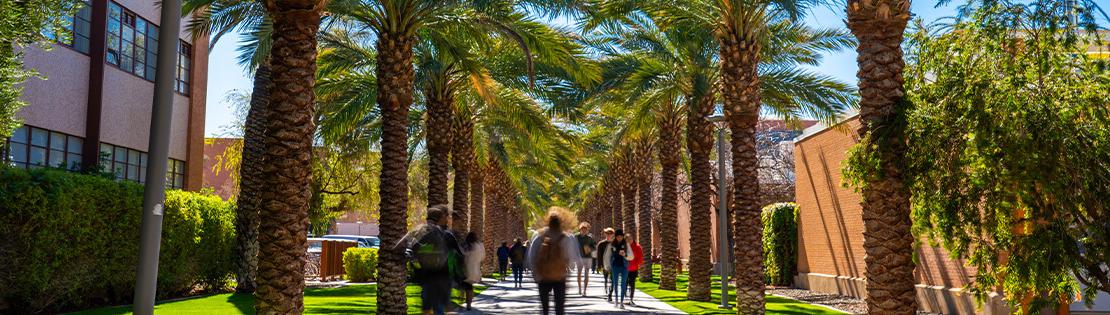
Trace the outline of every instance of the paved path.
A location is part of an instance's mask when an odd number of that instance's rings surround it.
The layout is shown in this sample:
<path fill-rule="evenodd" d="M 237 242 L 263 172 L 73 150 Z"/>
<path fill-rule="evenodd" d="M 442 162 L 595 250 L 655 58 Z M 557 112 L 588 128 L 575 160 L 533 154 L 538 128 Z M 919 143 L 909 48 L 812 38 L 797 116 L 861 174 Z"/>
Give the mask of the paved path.
<path fill-rule="evenodd" d="M 572 276 L 568 281 L 567 290 L 566 314 L 685 314 L 677 309 L 642 292 L 636 292 L 635 305 L 626 305 L 624 310 L 617 309 L 612 303 L 606 302 L 602 275 L 591 274 L 586 298 L 577 294 L 576 278 Z M 502 282 L 488 282 L 489 287 L 476 297 L 473 303 L 473 311 L 458 313 L 467 315 L 478 314 L 541 314 L 541 308 L 537 287 L 530 275 L 525 275 L 524 288 L 513 288 L 511 277 Z"/>

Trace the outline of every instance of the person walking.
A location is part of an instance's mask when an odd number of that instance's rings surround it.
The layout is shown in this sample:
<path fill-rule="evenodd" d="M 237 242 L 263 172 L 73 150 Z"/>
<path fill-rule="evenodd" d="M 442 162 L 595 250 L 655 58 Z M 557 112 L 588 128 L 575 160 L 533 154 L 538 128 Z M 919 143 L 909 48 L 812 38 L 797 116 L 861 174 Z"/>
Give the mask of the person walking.
<path fill-rule="evenodd" d="M 481 282 L 481 262 L 485 255 L 484 248 L 476 233 L 472 231 L 466 234 L 465 243 L 468 250 L 464 253 L 465 257 L 465 273 L 466 277 L 461 284 L 461 288 L 464 293 L 466 304 L 466 310 L 472 310 L 471 305 L 475 294 L 474 289 L 474 285 Z"/>
<path fill-rule="evenodd" d="M 642 248 L 636 240 L 630 238 L 629 246 L 633 255 L 633 257 L 629 264 L 628 269 L 627 284 L 628 282 L 628 304 L 635 305 L 634 300 L 634 294 L 636 290 L 636 284 L 638 276 L 638 271 L 644 260 L 643 255 Z M 652 272 L 647 270 L 644 272 Z"/>
<path fill-rule="evenodd" d="M 614 240 L 610 243 L 608 247 L 610 251 L 610 267 L 612 275 L 612 287 L 610 291 L 613 292 L 613 299 L 614 305 L 619 309 L 624 309 L 624 297 L 626 296 L 629 262 L 635 257 L 625 240 L 623 229 L 616 229 Z"/>
<path fill-rule="evenodd" d="M 606 298 L 607 302 L 612 302 L 612 294 L 609 283 L 610 275 L 610 252 L 608 247 L 612 241 L 614 233 L 613 228 L 608 227 L 603 230 L 603 233 L 605 239 L 598 243 L 595 250 L 597 259 L 599 260 L 598 267 L 603 276 L 603 282 L 606 293 Z"/>
<path fill-rule="evenodd" d="M 591 257 L 596 246 L 594 240 L 588 233 L 590 226 L 588 222 L 582 222 L 579 226 L 579 232 L 574 236 L 580 247 L 579 255 L 575 256 L 574 264 L 577 270 L 577 282 L 579 294 L 585 298 L 587 295 L 587 291 L 592 258 Z"/>
<path fill-rule="evenodd" d="M 566 281 L 569 267 L 573 259 L 577 259 L 580 254 L 579 246 L 574 238 L 564 231 L 564 226 L 570 222 L 572 217 L 569 211 L 562 208 L 553 207 L 548 210 L 546 217 L 546 227 L 537 233 L 529 243 L 528 260 L 528 265 L 532 266 L 534 278 L 538 285 L 543 315 L 551 314 L 549 304 L 553 292 L 555 315 L 565 315 Z"/>
<path fill-rule="evenodd" d="M 428 208 L 426 215 L 426 223 L 407 234 L 399 243 L 394 246 L 394 251 L 403 248 L 406 256 L 414 268 L 414 282 L 421 286 L 422 313 L 428 315 L 434 314 L 441 315 L 446 314 L 446 308 L 450 297 L 453 280 L 450 265 L 451 256 L 462 254 L 457 240 L 447 229 L 449 222 L 449 208 L 445 205 L 436 205 Z"/>
<path fill-rule="evenodd" d="M 511 264 L 514 284 L 514 288 L 521 288 L 522 284 L 525 261 L 527 251 L 520 238 L 516 238 L 513 245 L 509 251 L 509 256 Z"/>
<path fill-rule="evenodd" d="M 507 242 L 502 242 L 496 253 L 497 254 L 499 270 L 499 279 L 497 280 L 503 281 L 507 273 L 507 269 L 509 261 L 510 249 L 507 245 Z"/>

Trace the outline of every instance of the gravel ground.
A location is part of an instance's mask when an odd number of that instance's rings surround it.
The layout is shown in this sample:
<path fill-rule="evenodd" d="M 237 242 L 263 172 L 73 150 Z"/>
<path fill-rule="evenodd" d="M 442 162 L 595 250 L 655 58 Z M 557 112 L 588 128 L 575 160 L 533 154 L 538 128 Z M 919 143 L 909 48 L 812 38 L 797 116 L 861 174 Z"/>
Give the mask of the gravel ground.
<path fill-rule="evenodd" d="M 824 305 L 855 314 L 867 314 L 865 301 L 859 298 L 816 292 L 802 289 L 788 288 L 768 288 L 766 293 L 787 297 L 808 303 Z M 918 315 L 941 315 L 918 311 Z"/>

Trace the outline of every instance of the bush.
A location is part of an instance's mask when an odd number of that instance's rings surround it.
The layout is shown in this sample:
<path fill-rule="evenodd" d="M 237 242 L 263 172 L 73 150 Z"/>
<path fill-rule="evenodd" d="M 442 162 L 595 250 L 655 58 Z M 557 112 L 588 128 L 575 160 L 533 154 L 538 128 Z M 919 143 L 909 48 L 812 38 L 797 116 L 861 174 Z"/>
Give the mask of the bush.
<path fill-rule="evenodd" d="M 378 260 L 378 249 L 372 248 L 364 248 L 350 247 L 343 254 L 343 263 L 347 279 L 352 282 L 367 282 L 376 279 L 377 266 Z"/>
<path fill-rule="evenodd" d="M 765 282 L 770 285 L 781 286 L 791 285 L 797 264 L 797 226 L 798 206 L 794 203 L 775 203 L 762 208 L 763 239 L 762 237 L 765 273 Z"/>
<path fill-rule="evenodd" d="M 0 313 L 38 313 L 128 303 L 132 296 L 138 257 L 143 187 L 135 183 L 50 169 L 26 170 L 0 167 L 0 240 L 0 309 Z M 234 205 L 213 196 L 181 191 L 169 191 L 165 203 L 158 284 L 160 298 L 184 295 L 197 287 L 215 289 L 225 286 L 234 269 L 232 258 Z"/>

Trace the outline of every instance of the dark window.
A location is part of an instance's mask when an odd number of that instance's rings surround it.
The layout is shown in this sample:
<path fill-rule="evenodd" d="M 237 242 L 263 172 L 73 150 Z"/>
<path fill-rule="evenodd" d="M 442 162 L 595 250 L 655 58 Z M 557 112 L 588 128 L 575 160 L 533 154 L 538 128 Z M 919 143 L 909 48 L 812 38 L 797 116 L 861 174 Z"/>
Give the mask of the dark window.
<path fill-rule="evenodd" d="M 82 138 L 30 126 L 24 126 L 15 130 L 11 138 L 6 140 L 4 161 L 13 166 L 23 168 L 56 167 L 62 167 L 72 170 L 80 169 Z"/>
<path fill-rule="evenodd" d="M 63 42 L 62 44 L 69 46 L 82 53 L 88 54 L 90 47 L 91 25 L 91 5 L 86 1 L 82 1 L 76 14 L 71 18 L 67 18 L 67 28 L 70 33 L 71 37 L 67 42 Z"/>
<path fill-rule="evenodd" d="M 134 13 L 113 2 L 110 1 L 107 31 L 107 49 L 106 62 L 116 66 L 125 71 L 153 82 L 155 78 L 158 42 L 158 26 L 138 16 Z M 192 47 L 187 42 L 179 41 L 178 53 L 174 89 L 181 94 L 188 95 L 191 84 L 190 79 L 192 64 Z"/>
<path fill-rule="evenodd" d="M 190 76 L 192 47 L 188 44 L 184 42 L 179 42 L 176 78 L 175 91 L 187 95 L 189 94 L 190 82 Z"/>
<path fill-rule="evenodd" d="M 123 179 L 140 183 L 145 183 L 148 164 L 148 153 L 123 147 L 113 145 L 105 143 L 101 143 L 101 162 L 104 166 L 106 171 L 111 172 L 118 179 Z M 166 181 L 167 188 L 176 189 L 183 189 L 185 166 L 183 161 L 168 159 Z"/>

